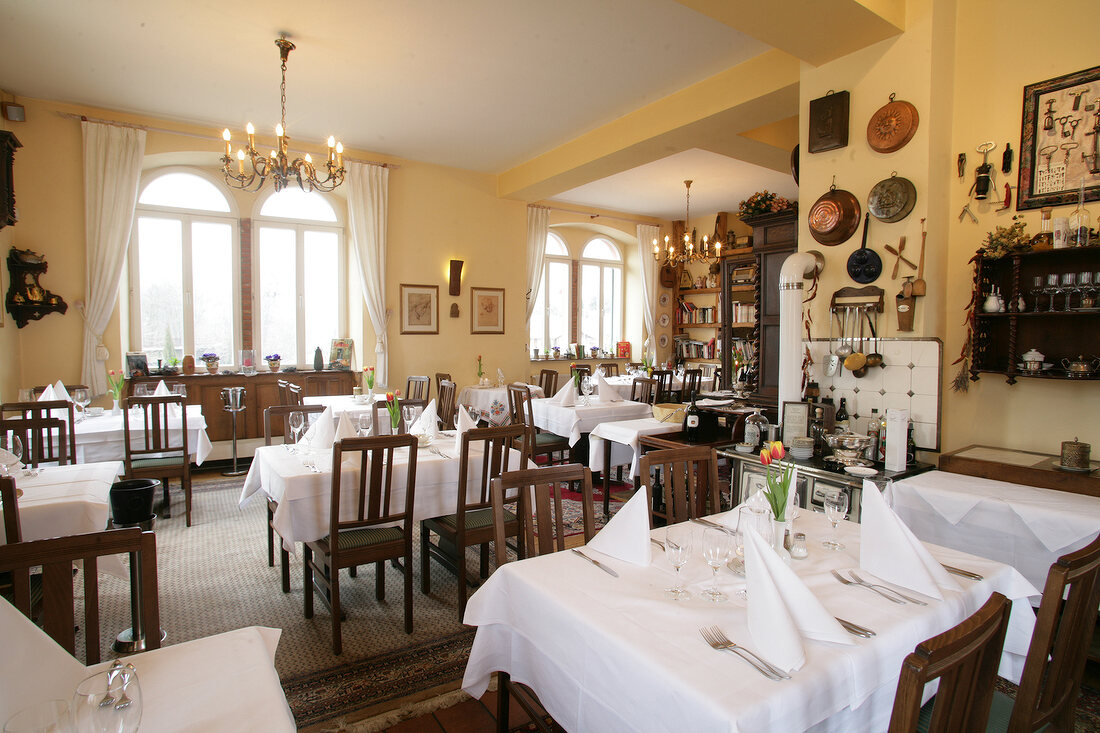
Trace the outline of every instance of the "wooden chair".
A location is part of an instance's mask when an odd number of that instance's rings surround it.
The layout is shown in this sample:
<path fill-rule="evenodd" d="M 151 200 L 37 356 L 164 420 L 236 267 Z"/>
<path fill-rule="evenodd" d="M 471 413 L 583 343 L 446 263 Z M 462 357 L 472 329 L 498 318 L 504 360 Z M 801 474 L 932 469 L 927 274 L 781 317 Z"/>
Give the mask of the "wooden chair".
<path fill-rule="evenodd" d="M 641 369 L 645 369 L 646 365 L 641 362 L 627 362 L 627 368 L 636 370 Z"/>
<path fill-rule="evenodd" d="M 495 542 L 498 567 L 508 562 L 506 543 L 510 526 L 518 520 L 517 559 L 565 550 L 566 545 L 561 502 L 565 483 L 574 491 L 579 489 L 583 500 L 583 531 L 586 544 L 595 534 L 590 470 L 578 463 L 554 467 L 507 472 L 492 481 L 491 487 Z M 511 681 L 509 674 L 498 671 L 497 733 L 508 733 L 509 710 L 512 699 L 526 712 L 537 728 L 545 733 L 563 731 L 561 727 L 547 717 L 533 690 L 527 686 Z M 506 508 L 509 504 L 516 506 L 512 512 Z M 534 533 L 533 524 L 537 524 L 538 534 Z"/>
<path fill-rule="evenodd" d="M 455 410 L 457 395 L 455 383 L 447 378 L 439 381 L 437 388 L 438 399 L 437 404 L 437 413 L 442 422 L 443 429 L 450 430 L 455 428 L 454 421 Z"/>
<path fill-rule="evenodd" d="M 285 397 L 284 404 L 288 405 L 303 406 L 303 386 L 287 381 L 285 388 Z"/>
<path fill-rule="evenodd" d="M 561 454 L 556 462 L 565 464 L 570 448 L 567 438 L 548 432 L 539 430 L 534 423 L 530 392 L 526 385 L 508 385 L 508 398 L 513 424 L 523 424 L 528 430 L 528 451 L 532 458 L 545 455 L 550 463 L 555 462 L 554 453 Z"/>
<path fill-rule="evenodd" d="M 702 369 L 685 369 L 681 390 L 679 392 L 680 401 L 689 403 L 700 390 L 702 377 Z"/>
<path fill-rule="evenodd" d="M 288 380 L 278 379 L 276 383 L 277 387 L 277 395 L 279 402 L 279 406 L 284 406 L 288 404 L 287 396 L 290 383 Z"/>
<path fill-rule="evenodd" d="M 494 539 L 493 520 L 489 492 L 490 481 L 512 468 L 524 468 L 528 458 L 527 430 L 524 425 L 515 424 L 503 426 L 469 430 L 463 433 L 455 513 L 420 521 L 422 593 L 430 593 L 431 558 L 434 558 L 458 576 L 458 616 L 461 623 L 467 600 L 467 574 L 465 552 L 467 547 L 481 545 L 480 578 L 488 576 L 489 542 Z M 480 475 L 473 486 L 469 484 L 474 480 L 472 466 L 480 463 Z M 515 442 L 520 444 L 518 463 L 510 453 Z M 440 537 L 438 545 L 431 542 L 432 531 Z M 457 551 L 457 558 L 443 547 L 454 547 Z M 514 536 L 517 530 L 513 525 L 510 536 Z"/>
<path fill-rule="evenodd" d="M 426 403 L 430 397 L 431 382 L 430 378 L 426 376 L 408 376 L 406 390 L 404 397 L 410 400 L 422 400 Z"/>
<path fill-rule="evenodd" d="M 72 384 L 74 385 L 64 384 L 66 391 L 71 395 L 74 390 L 79 389 L 88 389 L 87 385 L 79 384 Z M 37 386 L 32 389 L 32 395 L 36 398 L 44 392 L 49 385 L 40 385 L 42 386 Z"/>
<path fill-rule="evenodd" d="M 392 434 L 392 426 L 385 400 L 373 402 L 372 409 L 372 419 L 373 431 L 375 435 Z M 400 406 L 417 406 L 426 407 L 426 401 L 401 398 L 397 401 Z M 399 418 L 397 434 L 404 434 L 408 429 L 402 412 Z"/>
<path fill-rule="evenodd" d="M 290 405 L 271 406 L 264 410 L 264 446 L 270 446 L 276 433 L 273 429 L 274 421 L 278 420 L 282 426 L 279 432 L 283 435 L 284 444 L 290 444 L 293 439 L 289 424 L 289 420 L 285 419 L 291 412 L 314 413 L 323 413 L 325 408 L 321 405 L 298 406 Z M 267 501 L 267 535 L 268 563 L 269 567 L 274 567 L 274 554 L 275 550 L 274 537 L 277 533 L 273 526 L 274 514 L 279 504 L 268 496 Z M 284 593 L 290 593 L 289 552 L 284 548 L 280 536 L 281 578 L 281 586 Z"/>
<path fill-rule="evenodd" d="M 192 493 L 188 441 L 187 412 L 183 396 L 174 395 L 159 397 L 125 397 L 122 402 L 124 429 L 125 463 L 126 478 L 156 478 L 163 482 L 164 518 L 170 518 L 170 501 L 169 488 L 170 478 L 179 478 L 185 497 L 186 526 L 191 527 Z M 131 433 L 131 407 L 137 407 L 144 419 L 137 436 Z M 172 405 L 178 407 L 180 415 L 180 428 L 177 435 L 175 430 L 169 428 Z"/>
<path fill-rule="evenodd" d="M 620 376 L 619 364 L 616 362 L 611 362 L 609 363 L 600 363 L 599 368 L 603 370 L 605 377 L 616 376 Z"/>
<path fill-rule="evenodd" d="M 552 369 L 542 369 L 540 372 L 538 382 L 537 382 L 542 389 L 545 397 L 551 397 L 556 394 L 558 387 L 558 379 L 559 375 L 557 371 Z"/>
<path fill-rule="evenodd" d="M 65 419 L 50 417 L 37 417 L 35 418 L 18 418 L 0 419 L 0 435 L 11 435 L 18 436 L 23 446 L 22 462 L 31 467 L 36 467 L 43 463 L 51 463 L 56 462 L 59 466 L 71 463 L 69 451 L 70 442 L 67 438 L 66 423 Z"/>
<path fill-rule="evenodd" d="M 148 632 L 145 639 L 146 649 L 160 648 L 160 626 L 155 533 L 134 528 L 122 529 L 0 545 L 0 572 L 12 573 L 15 607 L 30 619 L 32 611 L 32 587 L 30 570 L 41 565 L 43 594 L 38 620 L 44 631 L 71 654 L 75 654 L 75 597 L 73 577 L 74 562 L 82 560 L 84 620 L 79 626 L 85 633 L 86 661 L 88 665 L 96 664 L 101 660 L 97 560 L 102 556 L 129 552 L 131 567 L 135 567 L 140 556 L 140 586 L 137 590 L 141 617 Z"/>
<path fill-rule="evenodd" d="M 437 372 L 435 375 L 435 383 L 437 394 L 438 396 L 440 393 L 440 386 L 443 381 L 454 381 L 449 373 L 444 373 Z"/>
<path fill-rule="evenodd" d="M 721 511 L 717 467 L 717 453 L 713 448 L 701 447 L 686 447 L 670 449 L 649 451 L 642 456 L 639 469 L 642 483 L 649 485 L 652 494 L 657 494 L 651 482 L 651 469 L 659 469 L 663 478 L 664 517 L 669 525 Z"/>
<path fill-rule="evenodd" d="M 14 477 L 8 476 L 0 476 L 0 506 L 3 510 L 4 520 L 3 524 L 5 543 L 14 544 L 22 541 L 21 528 L 19 517 L 16 484 Z"/>
<path fill-rule="evenodd" d="M 573 366 L 571 370 L 571 376 L 575 375 L 579 375 L 583 378 L 585 376 L 591 376 L 592 371 L 590 366 L 586 364 L 578 364 Z"/>
<path fill-rule="evenodd" d="M 1048 730 L 1066 733 L 1074 731 L 1074 715 L 1095 624 L 1100 591 L 1100 535 L 1087 546 L 1060 558 L 1050 567 L 1015 702 L 999 692 L 994 693 L 991 719 L 987 730 L 1014 733 L 1030 733 L 1049 726 Z"/>
<path fill-rule="evenodd" d="M 75 421 L 74 403 L 64 400 L 54 400 L 52 401 L 38 401 L 3 403 L 0 407 L 0 419 L 6 419 L 10 416 L 22 418 L 35 418 L 54 417 L 54 410 L 61 410 L 63 414 L 57 417 L 66 421 L 68 434 L 68 445 L 67 450 L 69 462 L 76 464 Z"/>
<path fill-rule="evenodd" d="M 633 401 L 646 403 L 651 405 L 655 403 L 657 388 L 657 381 L 651 378 L 635 377 L 632 382 L 629 399 Z"/>
<path fill-rule="evenodd" d="M 654 369 L 651 376 L 657 383 L 655 402 L 672 402 L 676 396 L 672 387 L 673 381 L 673 372 L 670 370 L 664 370 Z"/>
<path fill-rule="evenodd" d="M 997 670 L 999 665 L 1012 605 L 1003 594 L 995 592 L 977 612 L 952 629 L 918 644 L 914 652 L 908 655 L 902 665 L 889 728 L 890 733 L 910 733 L 920 730 L 939 732 L 984 731 L 989 717 Z M 939 679 L 939 687 L 935 698 L 922 711 L 921 702 L 926 683 Z"/>
<path fill-rule="evenodd" d="M 413 553 L 412 538 L 417 439 L 410 435 L 342 439 L 333 445 L 333 466 L 329 508 L 329 535 L 319 540 L 304 543 L 304 617 L 313 618 L 314 588 L 322 589 L 322 598 L 328 598 L 331 611 L 333 654 L 342 654 L 340 583 L 340 570 L 370 563 L 376 563 L 376 597 L 380 602 L 385 598 L 385 561 L 404 557 L 404 627 L 407 634 L 413 631 L 412 574 Z M 399 512 L 392 507 L 394 449 L 407 448 L 409 452 L 404 483 L 404 500 Z M 341 480 L 345 454 L 358 466 L 358 482 L 344 498 Z M 341 520 L 342 502 L 345 516 L 352 515 L 353 519 Z"/>

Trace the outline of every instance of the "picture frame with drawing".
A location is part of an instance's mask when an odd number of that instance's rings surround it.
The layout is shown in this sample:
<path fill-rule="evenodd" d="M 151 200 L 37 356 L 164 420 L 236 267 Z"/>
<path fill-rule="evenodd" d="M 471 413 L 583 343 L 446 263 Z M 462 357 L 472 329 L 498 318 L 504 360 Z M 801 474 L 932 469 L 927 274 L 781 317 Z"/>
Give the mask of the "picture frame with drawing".
<path fill-rule="evenodd" d="M 495 288 L 471 287 L 471 334 L 503 334 L 505 330 L 505 288 Z"/>
<path fill-rule="evenodd" d="M 432 285 L 400 284 L 401 334 L 439 334 L 438 286 Z"/>

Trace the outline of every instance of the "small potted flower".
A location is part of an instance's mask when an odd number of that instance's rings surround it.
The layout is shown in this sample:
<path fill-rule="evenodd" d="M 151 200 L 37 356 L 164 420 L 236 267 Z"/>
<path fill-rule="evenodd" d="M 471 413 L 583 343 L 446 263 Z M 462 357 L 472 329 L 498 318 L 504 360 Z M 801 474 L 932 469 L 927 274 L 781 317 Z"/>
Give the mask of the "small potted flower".
<path fill-rule="evenodd" d="M 217 353 L 209 352 L 201 355 L 201 358 L 205 364 L 207 369 L 210 374 L 217 374 L 219 367 L 220 358 Z"/>
<path fill-rule="evenodd" d="M 483 366 L 482 355 L 478 355 L 477 360 L 477 375 L 479 379 L 479 386 L 489 386 L 489 379 L 484 376 L 484 371 Z"/>
<path fill-rule="evenodd" d="M 107 373 L 108 391 L 113 398 L 112 414 L 115 415 L 121 414 L 119 403 L 121 398 L 121 395 L 125 381 L 125 377 L 122 371 L 111 369 Z"/>
<path fill-rule="evenodd" d="M 789 496 L 793 470 L 793 465 L 788 463 L 780 468 L 780 463 L 785 456 L 784 446 L 781 441 L 766 443 L 760 454 L 760 461 L 767 469 L 766 478 L 767 486 L 763 492 L 772 512 L 774 523 L 773 527 L 774 546 L 778 554 L 785 559 L 790 558 L 784 547 L 784 539 L 791 523 L 787 513 Z M 773 471 L 772 463 L 776 464 L 777 471 Z"/>
<path fill-rule="evenodd" d="M 389 414 L 390 421 L 393 435 L 397 433 L 401 418 L 400 399 L 400 389 L 393 392 L 387 392 L 386 397 L 386 408 Z"/>
<path fill-rule="evenodd" d="M 561 355 L 561 350 L 559 346 L 554 346 L 553 349 L 554 357 L 552 358 L 556 359 L 559 359 Z"/>
<path fill-rule="evenodd" d="M 281 355 L 277 353 L 272 354 L 264 357 L 270 372 L 279 372 L 281 365 Z"/>

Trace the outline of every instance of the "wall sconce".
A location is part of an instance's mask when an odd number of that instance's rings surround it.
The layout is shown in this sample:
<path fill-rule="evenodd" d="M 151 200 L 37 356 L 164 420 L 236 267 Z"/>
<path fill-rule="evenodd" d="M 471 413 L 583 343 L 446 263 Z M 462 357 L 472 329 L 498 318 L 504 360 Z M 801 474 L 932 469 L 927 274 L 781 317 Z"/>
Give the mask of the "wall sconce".
<path fill-rule="evenodd" d="M 450 259 L 449 288 L 448 293 L 452 296 L 460 296 L 461 273 L 465 261 Z"/>

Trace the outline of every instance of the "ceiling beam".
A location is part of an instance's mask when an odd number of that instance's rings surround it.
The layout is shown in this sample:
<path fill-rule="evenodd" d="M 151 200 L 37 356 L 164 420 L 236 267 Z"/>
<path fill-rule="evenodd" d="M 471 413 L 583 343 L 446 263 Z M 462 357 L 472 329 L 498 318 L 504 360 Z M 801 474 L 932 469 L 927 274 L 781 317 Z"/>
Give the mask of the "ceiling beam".
<path fill-rule="evenodd" d="M 789 152 L 737 134 L 798 114 L 799 59 L 781 51 L 771 50 L 650 104 L 498 175 L 498 196 L 535 201 L 691 148 L 736 150 L 734 157 L 781 171 L 787 171 Z"/>
<path fill-rule="evenodd" d="M 818 66 L 904 32 L 905 0 L 767 0 L 677 0 L 683 5 L 809 63 Z"/>

